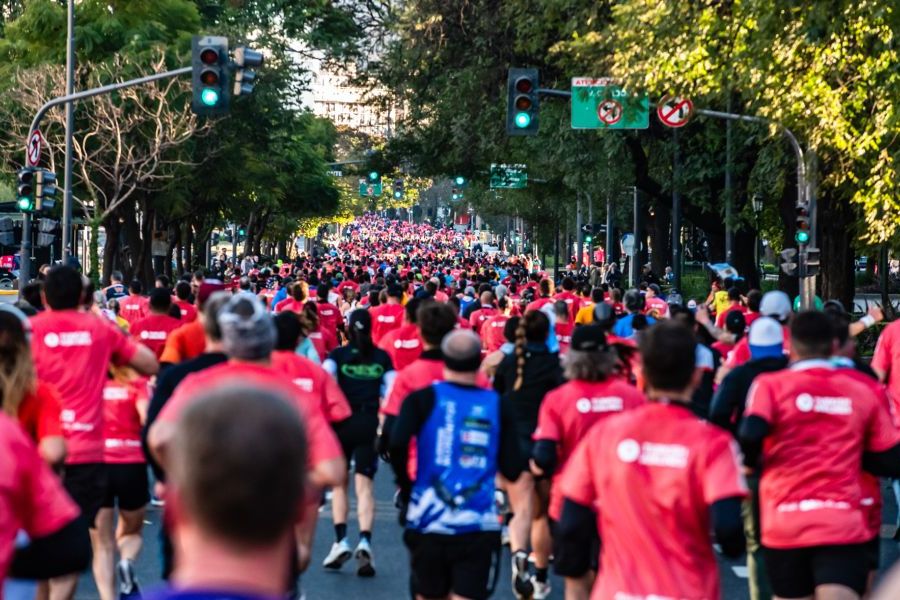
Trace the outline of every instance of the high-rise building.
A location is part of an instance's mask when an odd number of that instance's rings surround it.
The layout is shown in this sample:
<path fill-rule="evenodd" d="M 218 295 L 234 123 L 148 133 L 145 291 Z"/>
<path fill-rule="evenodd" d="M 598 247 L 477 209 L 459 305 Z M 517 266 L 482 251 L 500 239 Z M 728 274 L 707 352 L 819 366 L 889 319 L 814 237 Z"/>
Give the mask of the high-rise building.
<path fill-rule="evenodd" d="M 345 127 L 375 137 L 390 137 L 396 129 L 398 120 L 402 116 L 402 112 L 389 96 L 386 90 L 377 88 L 371 89 L 353 84 L 354 71 L 343 65 L 338 68 L 332 68 L 321 63 L 312 69 L 309 98 L 310 109 L 318 116 L 329 119 L 338 127 Z"/>

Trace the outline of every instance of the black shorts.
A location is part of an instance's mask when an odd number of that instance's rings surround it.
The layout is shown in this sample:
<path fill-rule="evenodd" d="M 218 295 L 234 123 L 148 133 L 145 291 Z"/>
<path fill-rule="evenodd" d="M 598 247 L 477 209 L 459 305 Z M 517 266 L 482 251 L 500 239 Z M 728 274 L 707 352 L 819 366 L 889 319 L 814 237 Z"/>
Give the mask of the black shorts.
<path fill-rule="evenodd" d="M 500 532 L 481 532 L 455 535 L 423 534 L 408 529 L 404 534 L 404 541 L 410 552 L 411 576 L 411 587 L 413 592 L 427 598 L 443 598 L 452 593 L 475 600 L 487 599 L 491 594 L 495 584 L 501 545 Z"/>
<path fill-rule="evenodd" d="M 867 551 L 868 562 L 870 570 L 877 571 L 880 567 L 880 558 L 881 554 L 880 549 L 880 536 L 876 536 L 865 544 Z"/>
<path fill-rule="evenodd" d="M 585 554 L 580 544 L 574 546 L 570 543 L 562 543 L 558 531 L 558 523 L 553 519 L 549 519 L 552 538 L 553 572 L 562 577 L 579 578 L 592 570 L 596 572 L 598 570 L 599 560 L 600 539 L 596 528 L 591 529 L 591 539 L 589 552 Z"/>
<path fill-rule="evenodd" d="M 81 510 L 82 515 L 86 520 L 91 528 L 95 528 L 96 515 L 102 506 L 107 493 L 109 482 L 107 465 L 100 463 L 86 463 L 66 465 L 64 469 L 62 479 L 65 490 Z"/>
<path fill-rule="evenodd" d="M 855 544 L 821 546 L 791 549 L 781 549 L 763 548 L 766 565 L 772 590 L 775 595 L 782 598 L 802 598 L 814 595 L 816 587 L 828 584 L 841 585 L 853 590 L 861 596 L 866 589 L 870 567 L 870 554 L 869 543 Z"/>
<path fill-rule="evenodd" d="M 109 483 L 107 491 L 102 507 L 107 508 L 113 508 L 117 506 L 121 510 L 133 511 L 144 507 L 149 500 L 149 483 L 146 463 L 132 463 L 128 464 L 107 464 Z"/>
<path fill-rule="evenodd" d="M 377 414 L 361 413 L 355 414 L 338 424 L 336 432 L 349 467 L 352 462 L 355 473 L 370 478 L 374 478 L 378 465 L 378 455 L 376 449 L 376 443 L 378 424 Z"/>

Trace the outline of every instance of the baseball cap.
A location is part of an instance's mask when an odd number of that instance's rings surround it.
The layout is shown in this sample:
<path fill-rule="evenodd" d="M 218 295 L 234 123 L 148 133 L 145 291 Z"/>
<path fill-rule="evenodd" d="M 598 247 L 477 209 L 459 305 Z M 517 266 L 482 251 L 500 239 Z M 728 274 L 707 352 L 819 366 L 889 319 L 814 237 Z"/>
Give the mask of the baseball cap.
<path fill-rule="evenodd" d="M 769 291 L 764 294 L 760 304 L 760 313 L 765 316 L 770 317 L 774 317 L 783 322 L 787 320 L 791 313 L 791 303 L 787 294 L 781 291 Z"/>
<path fill-rule="evenodd" d="M 751 325 L 748 337 L 748 342 L 752 359 L 756 359 L 783 356 L 784 331 L 781 324 L 773 318 L 767 317 L 760 317 L 754 321 Z"/>
<path fill-rule="evenodd" d="M 577 327 L 573 332 L 570 346 L 571 350 L 590 352 L 602 350 L 606 348 L 606 334 L 604 329 L 598 325 L 588 325 Z"/>
<path fill-rule="evenodd" d="M 654 283 L 652 283 L 648 285 L 648 289 L 652 290 L 657 296 L 662 294 L 661 293 L 661 289 L 659 285 Z"/>

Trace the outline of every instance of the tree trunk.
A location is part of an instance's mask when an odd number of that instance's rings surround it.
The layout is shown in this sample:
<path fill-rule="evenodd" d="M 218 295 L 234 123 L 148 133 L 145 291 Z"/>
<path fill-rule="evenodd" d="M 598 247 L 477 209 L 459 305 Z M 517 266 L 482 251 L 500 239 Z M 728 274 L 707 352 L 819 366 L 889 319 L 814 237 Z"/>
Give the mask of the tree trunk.
<path fill-rule="evenodd" d="M 819 194 L 818 203 L 818 211 L 819 219 L 817 243 L 820 249 L 821 277 L 818 288 L 822 299 L 839 299 L 846 307 L 851 307 L 855 291 L 854 268 L 854 254 L 852 248 L 851 232 L 855 219 L 854 210 L 846 199 L 834 197 L 831 193 Z"/>
<path fill-rule="evenodd" d="M 95 218 L 91 218 L 89 224 L 90 230 L 89 259 L 90 277 L 98 284 L 108 281 L 108 279 L 102 279 L 99 250 L 99 242 L 98 237 L 99 233 L 100 221 Z"/>
<path fill-rule="evenodd" d="M 796 230 L 796 179 L 792 177 L 788 177 L 781 197 L 779 201 L 779 212 L 784 223 L 782 248 L 796 248 L 794 237 Z M 786 292 L 792 299 L 799 294 L 799 277 L 786 275 L 778 264 L 779 274 L 779 289 Z M 782 260 L 776 254 L 776 264 Z"/>
<path fill-rule="evenodd" d="M 736 229 L 734 233 L 734 242 L 733 265 L 741 276 L 746 280 L 750 289 L 760 289 L 761 283 L 753 249 L 757 241 L 755 231 L 744 229 Z"/>
<path fill-rule="evenodd" d="M 113 270 L 118 270 L 117 260 L 119 249 L 119 241 L 120 229 L 118 219 L 115 215 L 106 218 L 103 224 L 106 235 L 106 240 L 102 254 L 102 273 L 101 282 L 108 282 L 111 274 Z"/>
<path fill-rule="evenodd" d="M 182 226 L 178 225 L 175 229 L 175 257 L 176 267 L 179 277 L 185 273 L 185 267 L 183 258 L 184 254 L 183 249 L 183 239 Z"/>
<path fill-rule="evenodd" d="M 189 270 L 193 269 L 193 264 L 191 262 L 193 251 L 193 245 L 194 235 L 193 228 L 189 220 L 184 225 L 185 232 L 183 253 L 186 261 L 185 267 Z"/>
<path fill-rule="evenodd" d="M 652 251 L 651 258 L 651 267 L 653 272 L 659 276 L 663 275 L 666 266 L 671 266 L 672 256 L 671 217 L 671 208 L 660 201 L 655 201 L 654 206 L 654 217 L 649 219 L 648 226 Z"/>

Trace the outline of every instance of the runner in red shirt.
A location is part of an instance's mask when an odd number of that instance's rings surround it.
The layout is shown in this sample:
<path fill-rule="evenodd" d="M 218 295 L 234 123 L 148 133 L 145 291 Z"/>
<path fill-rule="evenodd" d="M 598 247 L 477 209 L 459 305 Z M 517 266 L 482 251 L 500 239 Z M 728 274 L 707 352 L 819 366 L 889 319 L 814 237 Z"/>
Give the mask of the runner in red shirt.
<path fill-rule="evenodd" d="M 483 323 L 480 335 L 482 340 L 484 352 L 488 354 L 495 352 L 505 343 L 504 330 L 507 322 L 510 318 L 509 300 L 506 298 L 501 298 L 498 302 L 499 313 L 495 314 Z"/>
<path fill-rule="evenodd" d="M 586 325 L 576 329 L 572 337 L 572 344 L 566 360 L 565 374 L 569 382 L 548 393 L 541 404 L 537 428 L 532 436 L 536 443 L 533 450 L 532 472 L 538 477 L 552 475 L 550 502 L 548 510 L 552 532 L 560 518 L 563 501 L 560 488 L 560 475 L 576 447 L 593 425 L 608 417 L 646 404 L 646 399 L 637 389 L 614 376 L 617 369 L 617 356 L 608 348 L 604 328 L 594 325 Z M 568 562 L 564 547 L 558 544 L 553 551 L 555 572 L 560 576 L 579 578 L 583 573 L 567 571 Z M 596 565 L 597 556 L 592 556 L 592 564 Z M 567 582 L 567 588 L 578 582 Z M 543 583 L 549 593 L 549 583 Z M 536 587 L 542 586 L 538 580 Z"/>
<path fill-rule="evenodd" d="M 642 332 L 640 343 L 646 390 L 651 403 L 604 420 L 591 429 L 567 463 L 560 484 L 564 500 L 556 537 L 571 559 L 571 573 L 589 573 L 592 531 L 599 531 L 601 539 L 600 566 L 591 596 L 595 600 L 619 598 L 688 598 L 712 600 L 720 598 L 718 567 L 708 534 L 713 531 L 724 555 L 739 556 L 744 550 L 741 502 L 747 493 L 737 458 L 737 451 L 728 433 L 697 419 L 689 406 L 698 378 L 695 372 L 695 340 L 693 332 L 678 322 L 663 321 Z"/>
<path fill-rule="evenodd" d="M 548 279 L 542 279 L 539 285 L 540 297 L 528 304 L 523 312 L 527 312 L 533 310 L 539 310 L 546 304 L 553 302 L 553 298 L 552 298 L 554 286 L 552 280 Z M 531 281 L 526 287 L 526 289 L 535 283 Z"/>
<path fill-rule="evenodd" d="M 760 487 L 761 539 L 772 589 L 776 596 L 794 598 L 817 595 L 848 598 L 865 593 L 870 565 L 866 543 L 872 538 L 863 507 L 862 467 L 874 475 L 900 477 L 900 434 L 893 425 L 882 393 L 830 361 L 835 339 L 833 325 L 824 313 L 808 312 L 795 315 L 791 325 L 791 367 L 786 371 L 760 375 L 755 379 L 748 396 L 745 417 L 739 431 L 747 465 L 755 467 L 760 456 L 763 464 Z"/>
<path fill-rule="evenodd" d="M 317 310 L 321 327 L 337 340 L 338 328 L 342 321 L 340 311 L 337 306 L 328 302 L 330 287 L 326 284 L 321 284 L 317 289 L 317 295 L 318 299 L 316 303 Z"/>
<path fill-rule="evenodd" d="M 191 288 L 189 283 L 185 281 L 180 281 L 176 283 L 174 290 L 175 296 L 173 302 L 178 308 L 181 314 L 181 322 L 188 323 L 195 321 L 198 315 L 197 309 L 190 301 Z"/>
<path fill-rule="evenodd" d="M 138 280 L 133 280 L 129 287 L 129 295 L 118 300 L 120 308 L 120 316 L 131 324 L 146 316 L 148 309 L 148 299 L 142 295 L 143 291 L 143 284 Z"/>
<path fill-rule="evenodd" d="M 296 281 L 289 290 L 289 297 L 277 303 L 274 308 L 274 313 L 279 313 L 285 311 L 290 311 L 298 314 L 302 313 L 304 306 L 309 299 L 309 286 L 306 281 Z"/>
<path fill-rule="evenodd" d="M 398 371 L 411 364 L 420 357 L 423 351 L 423 344 L 417 322 L 417 312 L 422 303 L 419 299 L 413 298 L 408 301 L 404 308 L 404 323 L 400 328 L 392 330 L 383 336 L 378 347 L 387 352 L 396 371 Z"/>
<path fill-rule="evenodd" d="M 569 314 L 569 321 L 573 323 L 578 312 L 582 304 L 582 300 L 575 292 L 576 287 L 575 282 L 571 277 L 565 277 L 562 282 L 563 291 L 556 294 L 553 299 L 557 301 L 561 300 L 566 304 Z"/>
<path fill-rule="evenodd" d="M 131 324 L 130 332 L 134 338 L 152 350 L 158 359 L 162 356 L 167 340 L 171 333 L 182 326 L 184 322 L 169 315 L 172 305 L 171 296 L 168 290 L 161 288 L 156 288 L 151 292 L 149 300 L 149 314 Z"/>
<path fill-rule="evenodd" d="M 84 520 L 79 518 L 79 509 L 66 493 L 58 479 L 39 455 L 33 443 L 15 421 L 5 414 L 0 413 L 0 485 L 0 586 L 6 578 L 14 553 L 23 568 L 28 568 L 32 576 L 45 573 L 44 577 L 61 572 L 78 574 L 89 566 L 91 554 L 89 538 Z M 16 540 L 21 530 L 30 537 L 29 547 L 16 551 Z"/>
<path fill-rule="evenodd" d="M 387 288 L 388 297 L 386 303 L 369 309 L 373 322 L 372 337 L 377 346 L 380 342 L 382 337 L 388 332 L 401 326 L 403 315 L 403 308 L 401 301 L 403 294 L 402 288 L 396 284 L 392 284 Z"/>
<path fill-rule="evenodd" d="M 569 307 L 562 301 L 557 300 L 554 304 L 554 315 L 555 317 L 554 330 L 559 346 L 559 353 L 561 357 L 567 353 L 571 343 L 574 327 L 574 323 L 570 316 Z"/>
<path fill-rule="evenodd" d="M 485 291 L 480 296 L 480 308 L 476 309 L 470 314 L 469 321 L 470 326 L 477 334 L 481 335 L 481 328 L 486 321 L 497 313 L 497 308 L 493 305 L 494 295 L 491 291 Z"/>
<path fill-rule="evenodd" d="M 109 490 L 96 519 L 97 525 L 96 545 L 93 566 L 95 580 L 102 597 L 116 597 L 116 572 L 120 580 L 119 591 L 123 594 L 132 594 L 138 591 L 133 565 L 141 549 L 145 507 L 149 497 L 149 485 L 146 464 L 141 445 L 141 429 L 146 419 L 148 400 L 148 383 L 146 379 L 138 378 L 129 368 L 115 368 L 104 388 L 104 461 L 107 465 L 109 480 Z M 114 527 L 116 506 L 118 509 L 118 526 Z M 121 558 L 117 566 L 115 558 L 117 548 Z"/>

